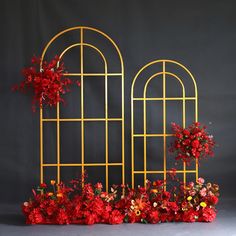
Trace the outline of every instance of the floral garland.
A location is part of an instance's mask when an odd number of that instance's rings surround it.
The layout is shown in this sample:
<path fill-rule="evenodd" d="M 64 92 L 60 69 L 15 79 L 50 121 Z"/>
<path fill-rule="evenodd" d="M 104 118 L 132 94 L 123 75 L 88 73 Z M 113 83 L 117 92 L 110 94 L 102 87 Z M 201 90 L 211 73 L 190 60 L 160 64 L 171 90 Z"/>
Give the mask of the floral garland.
<path fill-rule="evenodd" d="M 212 135 L 209 135 L 206 131 L 206 126 L 202 126 L 199 122 L 195 122 L 187 128 L 184 128 L 180 126 L 175 123 L 172 123 L 172 129 L 174 133 L 175 138 L 175 142 L 171 145 L 170 152 L 174 153 L 175 155 L 176 160 L 181 160 L 189 165 L 191 161 L 200 160 L 207 157 L 207 156 L 211 156 L 211 158 L 214 154 L 213 149 L 215 145 L 215 142 Z"/>
<path fill-rule="evenodd" d="M 128 223 L 149 223 L 154 224 L 164 222 L 212 222 L 216 216 L 216 205 L 218 201 L 219 189 L 218 185 L 209 183 L 205 184 L 203 178 L 199 178 L 196 183 L 190 182 L 186 186 L 182 183 L 169 191 L 164 190 L 165 182 L 160 180 L 152 182 L 147 181 L 146 186 L 133 189 L 127 185 L 119 186 L 113 186 L 110 193 L 104 192 L 101 182 L 94 185 L 90 183 L 84 183 L 78 180 L 71 180 L 68 186 L 62 183 L 58 187 L 56 192 L 55 180 L 51 181 L 52 191 L 47 190 L 51 188 L 44 183 L 38 187 L 38 193 L 33 189 L 33 197 L 22 205 L 22 210 L 26 218 L 26 224 L 84 224 L 91 225 L 97 223 L 115 224 Z M 119 194 L 119 190 L 122 192 L 125 194 Z"/>
<path fill-rule="evenodd" d="M 25 93 L 31 91 L 33 92 L 32 106 L 32 110 L 35 111 L 37 103 L 41 107 L 44 105 L 52 106 L 56 106 L 58 102 L 64 102 L 64 98 L 60 97 L 70 91 L 70 88 L 73 83 L 69 78 L 64 78 L 63 74 L 65 70 L 64 64 L 57 55 L 49 62 L 44 61 L 42 62 L 41 59 L 34 56 L 31 60 L 32 66 L 23 69 L 22 73 L 25 78 L 19 85 L 14 85 L 12 88 L 13 91 L 19 91 Z M 76 81 L 77 85 L 80 86 L 80 82 Z M 41 63 L 43 64 L 40 70 Z"/>

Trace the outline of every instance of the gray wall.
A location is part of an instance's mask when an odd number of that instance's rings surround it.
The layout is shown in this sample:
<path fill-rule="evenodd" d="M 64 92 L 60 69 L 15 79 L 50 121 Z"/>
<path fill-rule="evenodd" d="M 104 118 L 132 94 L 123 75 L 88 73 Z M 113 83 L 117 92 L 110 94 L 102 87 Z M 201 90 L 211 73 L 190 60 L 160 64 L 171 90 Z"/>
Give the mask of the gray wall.
<path fill-rule="evenodd" d="M 95 27 L 105 32 L 115 40 L 123 55 L 125 66 L 125 79 L 126 171 L 126 181 L 130 183 L 130 91 L 132 79 L 139 69 L 145 64 L 155 59 L 164 58 L 177 60 L 187 66 L 194 75 L 198 83 L 199 95 L 199 113 L 200 121 L 209 126 L 209 130 L 215 137 L 218 145 L 214 159 L 202 162 L 200 169 L 200 175 L 211 181 L 219 183 L 221 187 L 221 193 L 223 197 L 235 197 L 236 189 L 232 187 L 236 176 L 235 141 L 235 109 L 236 95 L 235 90 L 236 18 L 235 10 L 236 4 L 234 0 L 218 1 L 136 1 L 132 0 L 126 1 L 81 1 L 31 0 L 13 1 L 1 0 L 1 53 L 0 108 L 0 202 L 21 202 L 29 197 L 32 186 L 37 184 L 39 180 L 39 114 L 31 112 L 31 99 L 29 95 L 13 94 L 10 90 L 12 84 L 20 82 L 22 78 L 20 71 L 22 67 L 27 66 L 33 54 L 40 55 L 45 44 L 58 32 L 69 27 L 80 25 Z M 68 124 L 69 128 L 65 129 L 63 137 L 72 137 L 65 142 L 64 152 L 68 161 L 77 151 L 79 154 L 78 137 L 79 127 L 72 127 Z M 55 129 L 53 125 L 47 129 L 48 137 L 48 154 L 51 158 L 55 153 Z M 98 127 L 91 127 L 91 141 L 96 148 L 103 139 Z M 102 151 L 90 148 L 89 157 L 94 158 L 103 158 Z M 89 93 L 94 100 L 99 97 L 99 87 L 92 90 L 91 86 Z M 94 181 L 99 178 L 100 172 L 94 172 L 89 179 Z M 76 174 L 76 170 L 68 170 L 65 174 L 68 178 Z M 88 68 L 94 69 L 93 57 L 88 62 Z M 118 107 L 118 101 L 113 97 L 114 107 Z M 67 111 L 73 110 L 75 105 L 68 105 Z M 112 153 L 114 157 L 117 151 L 113 145 Z M 71 104 L 72 98 L 68 96 L 68 104 Z M 70 59 L 67 63 L 72 65 L 74 60 Z M 94 109 L 98 109 L 98 104 Z"/>

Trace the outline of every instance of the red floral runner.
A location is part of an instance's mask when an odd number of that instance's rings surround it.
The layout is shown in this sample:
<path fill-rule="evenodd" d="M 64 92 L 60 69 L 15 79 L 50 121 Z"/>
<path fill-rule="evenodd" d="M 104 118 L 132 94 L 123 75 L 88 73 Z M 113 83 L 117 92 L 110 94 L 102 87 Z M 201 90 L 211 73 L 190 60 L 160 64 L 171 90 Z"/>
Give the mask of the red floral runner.
<path fill-rule="evenodd" d="M 128 185 L 124 186 L 113 186 L 110 193 L 103 192 L 101 182 L 94 185 L 90 183 L 83 184 L 80 180 L 72 180 L 68 186 L 60 183 L 56 191 L 55 181 L 51 181 L 51 186 L 49 187 L 45 184 L 41 184 L 37 192 L 33 189 L 33 197 L 22 205 L 22 209 L 25 216 L 27 224 L 84 224 L 91 225 L 97 223 L 115 224 L 140 222 L 141 223 L 150 223 L 154 224 L 164 222 L 212 222 L 216 216 L 216 205 L 218 201 L 219 189 L 218 185 L 209 183 L 205 184 L 203 178 L 199 178 L 196 183 L 191 182 L 184 186 L 181 182 L 178 187 L 173 187 L 168 191 L 164 190 L 165 183 L 160 180 L 152 182 L 147 181 L 146 187 L 138 187 L 132 190 Z"/>

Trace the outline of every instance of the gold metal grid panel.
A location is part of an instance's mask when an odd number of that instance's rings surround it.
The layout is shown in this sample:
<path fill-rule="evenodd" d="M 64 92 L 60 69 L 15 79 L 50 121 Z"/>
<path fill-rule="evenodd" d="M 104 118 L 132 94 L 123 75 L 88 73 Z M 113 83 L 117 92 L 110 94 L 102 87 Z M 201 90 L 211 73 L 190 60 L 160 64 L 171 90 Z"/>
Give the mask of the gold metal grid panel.
<path fill-rule="evenodd" d="M 195 111 L 195 121 L 199 120 L 198 119 L 198 99 L 197 86 L 194 78 L 190 71 L 183 65 L 178 62 L 171 60 L 157 60 L 149 63 L 140 69 L 134 78 L 132 83 L 131 94 L 131 159 L 132 171 L 131 175 L 132 179 L 132 188 L 135 184 L 135 178 L 134 178 L 136 174 L 142 174 L 144 177 L 144 186 L 147 178 L 147 174 L 163 174 L 163 178 L 165 181 L 167 173 L 171 173 L 171 170 L 167 170 L 167 162 L 166 158 L 167 150 L 167 145 L 166 138 L 174 135 L 172 134 L 166 134 L 166 101 L 182 101 L 182 124 L 184 128 L 186 124 L 186 105 L 185 101 L 190 100 L 194 101 Z M 159 134 L 147 134 L 146 107 L 146 101 L 162 101 L 163 111 L 163 132 Z M 163 169 L 159 170 L 151 171 L 147 170 L 147 137 L 162 137 L 163 141 Z M 162 71 L 156 73 L 149 77 L 146 82 L 144 86 L 143 97 L 134 97 L 134 93 L 135 83 L 141 73 L 150 66 L 158 63 L 162 65 Z M 180 78 L 176 74 L 166 71 L 166 65 L 167 63 L 176 65 L 181 68 L 186 72 L 192 80 L 194 87 L 194 96 L 186 97 L 186 92 L 184 84 Z M 144 167 L 142 171 L 137 171 L 134 166 L 135 158 L 134 146 L 136 137 L 140 137 L 143 138 L 144 149 L 143 158 Z M 166 75 L 170 76 L 177 80 L 180 84 L 182 88 L 182 97 L 166 97 Z M 158 77 L 162 77 L 162 83 L 163 97 L 146 97 L 146 94 L 149 82 L 153 79 Z M 140 117 L 134 117 L 134 107 L 136 106 L 135 101 L 143 101 L 143 133 L 135 133 L 134 128 L 134 121 Z M 198 178 L 198 162 L 196 161 L 195 169 L 191 170 L 186 170 L 186 165 L 187 164 L 183 163 L 183 170 L 178 170 L 175 172 L 183 174 L 183 180 L 186 184 L 186 174 L 191 173 L 195 173 L 196 179 Z"/>
<path fill-rule="evenodd" d="M 80 167 L 83 174 L 85 170 L 85 167 L 90 166 L 96 167 L 101 166 L 105 166 L 106 174 L 106 191 L 108 190 L 109 182 L 108 178 L 109 174 L 109 166 L 121 166 L 122 170 L 122 183 L 125 184 L 124 147 L 124 69 L 122 56 L 118 47 L 112 39 L 106 34 L 99 30 L 89 27 L 79 26 L 64 30 L 53 37 L 46 46 L 43 51 L 42 56 L 42 62 L 44 58 L 47 51 L 50 46 L 57 38 L 70 31 L 80 31 L 80 38 L 78 43 L 71 45 L 64 49 L 60 55 L 60 59 L 64 56 L 66 52 L 76 47 L 80 47 L 80 65 L 81 69 L 79 73 L 64 73 L 64 76 L 71 76 L 80 77 L 81 85 L 81 95 L 80 99 L 81 111 L 81 116 L 78 118 L 68 118 L 64 119 L 60 118 L 60 105 L 58 102 L 56 109 L 56 119 L 47 119 L 43 117 L 43 108 L 40 109 L 40 182 L 42 183 L 44 180 L 44 167 L 57 167 L 57 183 L 61 183 L 61 178 L 60 173 L 62 167 L 69 167 L 76 166 Z M 86 118 L 84 115 L 84 80 L 86 76 L 104 76 L 105 82 L 105 118 Z M 84 129 L 85 131 L 84 122 L 105 122 L 105 163 L 85 163 L 84 156 Z M 81 163 L 61 163 L 60 144 L 60 122 L 80 122 L 81 126 Z M 84 42 L 84 35 L 88 31 L 92 31 L 104 37 L 104 39 L 109 41 L 112 45 L 119 58 L 120 64 L 120 71 L 116 73 L 109 73 L 108 68 L 107 61 L 102 51 L 93 45 Z M 48 164 L 44 163 L 44 158 L 43 154 L 44 148 L 44 141 L 43 136 L 44 122 L 56 122 L 57 132 L 57 141 L 56 139 L 57 147 L 57 159 L 56 163 Z M 108 118 L 108 78 L 111 76 L 119 76 L 121 80 L 121 97 L 122 99 L 121 104 L 122 108 L 121 113 L 121 117 L 113 118 Z M 109 162 L 108 149 L 109 138 L 108 135 L 108 122 L 121 122 L 121 126 L 122 132 L 121 136 L 122 146 L 122 153 L 121 162 L 111 163 Z M 104 63 L 104 73 L 84 73 L 84 47 L 88 47 L 94 49 L 101 57 Z"/>

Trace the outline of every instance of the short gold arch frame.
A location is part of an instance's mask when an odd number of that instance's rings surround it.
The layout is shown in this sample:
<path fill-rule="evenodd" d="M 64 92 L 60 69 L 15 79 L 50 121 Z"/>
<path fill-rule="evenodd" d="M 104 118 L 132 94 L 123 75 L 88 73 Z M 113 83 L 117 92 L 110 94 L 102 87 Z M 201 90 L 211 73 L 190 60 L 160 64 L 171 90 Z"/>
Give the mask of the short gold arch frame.
<path fill-rule="evenodd" d="M 144 182 L 144 186 L 148 175 L 153 174 L 163 174 L 163 178 L 165 181 L 167 173 L 171 171 L 167 169 L 167 137 L 173 136 L 173 134 L 167 132 L 167 126 L 166 111 L 167 106 L 166 101 L 182 101 L 182 124 L 184 128 L 186 124 L 186 101 L 191 99 L 194 103 L 195 122 L 198 120 L 198 99 L 197 86 L 194 78 L 190 71 L 183 65 L 175 61 L 171 60 L 157 60 L 152 62 L 151 62 L 141 68 L 134 78 L 132 83 L 131 94 L 131 152 L 132 154 L 131 158 L 132 172 L 131 174 L 132 178 L 132 188 L 135 184 L 135 175 L 143 175 Z M 161 137 L 163 144 L 163 169 L 155 170 L 147 170 L 147 163 L 148 159 L 147 154 L 147 138 L 149 139 L 153 137 Z M 162 133 L 147 133 L 147 118 L 146 101 L 162 101 L 162 109 L 163 129 Z M 173 65 L 180 69 L 184 70 L 184 71 L 192 81 L 194 90 L 194 96 L 186 96 L 186 89 L 183 81 L 175 74 L 167 70 L 167 65 Z M 147 69 L 154 65 L 159 66 L 160 70 L 144 80 L 147 82 L 145 82 L 142 96 L 135 96 L 134 90 L 136 83 L 138 79 L 145 79 L 141 75 Z M 181 86 L 182 90 L 182 96 L 178 97 L 166 97 L 166 84 L 167 76 L 173 78 L 177 80 Z M 159 97 L 147 97 L 147 89 L 151 81 L 156 78 L 159 79 L 162 78 L 162 92 L 163 96 Z M 138 104 L 135 103 L 138 101 L 142 101 L 143 111 L 143 133 L 135 133 L 134 123 L 141 117 L 135 117 L 134 113 L 134 109 Z M 137 138 L 143 138 L 143 160 L 138 160 L 137 160 L 134 146 Z M 178 173 L 183 174 L 183 178 L 184 184 L 186 181 L 186 174 L 191 173 L 195 173 L 196 179 L 198 178 L 198 163 L 196 162 L 195 168 L 190 170 L 186 170 L 186 163 L 183 164 L 183 169 L 175 171 Z M 143 170 L 136 170 L 135 165 L 135 161 L 139 162 L 143 161 Z"/>
<path fill-rule="evenodd" d="M 80 100 L 81 112 L 80 117 L 67 118 L 65 119 L 60 118 L 60 105 L 58 102 L 56 109 L 56 118 L 52 119 L 44 118 L 43 113 L 43 108 L 40 109 L 40 182 L 44 182 L 44 167 L 57 167 L 57 182 L 60 183 L 61 179 L 61 167 L 69 167 L 76 166 L 81 168 L 81 172 L 84 173 L 86 167 L 91 167 L 105 166 L 105 170 L 106 190 L 108 190 L 109 182 L 108 180 L 109 176 L 109 166 L 121 166 L 122 183 L 125 183 L 124 150 L 124 69 L 122 56 L 118 47 L 110 37 L 101 31 L 90 27 L 79 26 L 64 30 L 53 37 L 45 47 L 42 54 L 42 62 L 48 49 L 54 42 L 57 39 L 68 32 L 75 31 L 80 33 L 79 42 L 68 46 L 59 54 L 61 59 L 70 50 L 78 46 L 80 50 L 80 71 L 73 73 L 68 72 L 63 75 L 70 77 L 80 78 L 80 83 L 81 95 Z M 85 127 L 85 122 L 105 122 L 105 163 L 86 163 L 84 157 L 85 137 L 84 139 Z M 104 77 L 105 83 L 104 82 L 105 99 L 104 110 L 105 117 L 101 118 L 91 118 L 85 117 L 84 110 L 85 105 L 84 100 L 84 80 L 88 77 Z M 61 122 L 80 122 L 81 126 L 81 157 L 78 157 L 78 163 L 61 163 L 61 157 L 60 126 Z M 93 45 L 85 42 L 84 36 L 89 30 L 103 37 L 103 40 L 108 40 L 117 54 L 120 63 L 118 72 L 114 73 L 110 73 L 108 63 L 102 51 Z M 56 128 L 57 132 L 56 137 L 57 154 L 56 163 L 52 163 L 48 164 L 44 163 L 44 141 L 43 137 L 44 125 L 45 122 L 56 122 Z M 121 112 L 120 117 L 109 117 L 108 108 L 109 97 L 108 94 L 108 78 L 115 75 L 116 79 L 121 79 Z M 121 160 L 117 162 L 109 162 L 109 142 L 108 123 L 111 122 L 121 122 L 121 146 L 122 144 Z M 104 73 L 88 73 L 84 71 L 84 48 L 87 47 L 94 49 L 99 54 L 103 61 L 104 65 Z"/>

